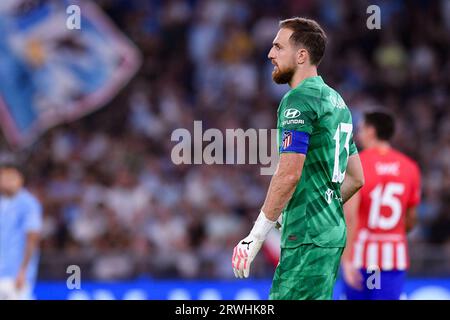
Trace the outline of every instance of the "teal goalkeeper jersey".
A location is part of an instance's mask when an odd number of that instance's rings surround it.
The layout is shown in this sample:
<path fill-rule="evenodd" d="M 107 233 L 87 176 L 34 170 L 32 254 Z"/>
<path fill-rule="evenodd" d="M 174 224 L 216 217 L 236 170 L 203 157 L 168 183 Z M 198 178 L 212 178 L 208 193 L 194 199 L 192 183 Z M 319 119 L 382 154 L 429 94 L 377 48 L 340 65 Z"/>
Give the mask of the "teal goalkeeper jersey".
<path fill-rule="evenodd" d="M 283 223 L 281 243 L 282 248 L 292 248 L 304 244 L 313 244 L 324 247 L 344 247 L 346 242 L 346 227 L 344 218 L 340 188 L 344 178 L 349 156 L 357 152 L 353 139 L 353 130 L 351 114 L 340 95 L 325 83 L 319 75 L 305 79 L 295 88 L 286 93 L 279 105 L 277 123 L 279 152 L 282 153 L 284 148 L 292 142 L 293 134 L 301 132 L 309 134 L 309 145 L 301 177 L 296 187 L 295 192 L 283 211 Z"/>

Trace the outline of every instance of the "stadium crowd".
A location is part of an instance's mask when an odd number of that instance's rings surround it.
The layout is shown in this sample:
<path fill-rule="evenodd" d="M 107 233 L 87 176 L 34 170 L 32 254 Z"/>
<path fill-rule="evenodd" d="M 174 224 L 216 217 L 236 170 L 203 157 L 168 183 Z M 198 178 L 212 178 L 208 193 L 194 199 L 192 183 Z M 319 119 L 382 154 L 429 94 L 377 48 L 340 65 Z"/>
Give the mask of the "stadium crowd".
<path fill-rule="evenodd" d="M 222 0 L 160 1 L 102 0 L 97 2 L 115 23 L 140 48 L 144 63 L 137 76 L 104 108 L 75 122 L 56 127 L 43 136 L 28 152 L 26 167 L 28 186 L 43 202 L 45 214 L 40 275 L 41 279 L 64 278 L 67 264 L 81 265 L 84 278 L 108 280 L 146 276 L 158 278 L 233 278 L 230 260 L 233 246 L 249 229 L 263 202 L 270 178 L 260 174 L 260 165 L 174 165 L 170 154 L 176 142 L 171 141 L 171 133 L 178 128 L 193 129 L 193 120 L 203 120 L 203 128 L 243 128 L 274 128 L 278 102 L 289 87 L 274 85 L 271 79 L 272 66 L 267 56 L 280 19 L 297 15 L 315 18 L 323 25 L 329 39 L 329 45 L 319 70 L 325 81 L 340 92 L 352 112 L 356 125 L 365 109 L 384 106 L 394 113 L 398 124 L 394 145 L 419 162 L 423 176 L 423 201 L 419 209 L 418 225 L 410 236 L 411 243 L 432 243 L 450 249 L 450 35 L 450 1 L 369 1 Z M 381 30 L 368 30 L 366 7 L 377 3 L 381 9 Z M 252 272 L 255 277 L 270 277 L 275 267 L 261 254 L 257 259 Z"/>

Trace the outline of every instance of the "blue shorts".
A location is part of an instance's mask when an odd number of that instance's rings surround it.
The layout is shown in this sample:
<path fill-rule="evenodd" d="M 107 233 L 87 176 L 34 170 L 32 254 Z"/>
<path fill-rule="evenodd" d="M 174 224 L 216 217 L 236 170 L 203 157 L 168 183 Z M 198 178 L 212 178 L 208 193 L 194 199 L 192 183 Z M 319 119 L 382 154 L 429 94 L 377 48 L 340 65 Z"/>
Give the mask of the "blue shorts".
<path fill-rule="evenodd" d="M 406 271 L 381 271 L 379 277 L 379 285 L 373 285 L 377 282 L 374 279 L 375 275 L 374 272 L 368 272 L 364 269 L 359 269 L 363 279 L 362 291 L 349 287 L 343 280 L 343 292 L 347 300 L 399 300 L 403 292 L 406 275 Z M 368 283 L 372 285 L 367 285 Z"/>

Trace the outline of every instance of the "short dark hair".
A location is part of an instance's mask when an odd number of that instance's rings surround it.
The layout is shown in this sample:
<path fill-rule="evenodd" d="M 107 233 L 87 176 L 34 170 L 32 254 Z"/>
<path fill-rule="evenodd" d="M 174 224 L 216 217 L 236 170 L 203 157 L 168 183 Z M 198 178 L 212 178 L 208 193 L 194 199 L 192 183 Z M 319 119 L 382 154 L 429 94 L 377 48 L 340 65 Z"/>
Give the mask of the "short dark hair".
<path fill-rule="evenodd" d="M 22 174 L 23 173 L 23 169 L 22 166 L 16 163 L 8 162 L 2 162 L 4 163 L 0 163 L 0 169 L 12 169 L 16 170 Z"/>
<path fill-rule="evenodd" d="M 364 114 L 364 120 L 365 124 L 374 127 L 376 135 L 379 140 L 388 141 L 392 138 L 395 132 L 395 124 L 394 117 L 390 114 L 386 112 L 380 111 L 376 111 L 372 112 L 368 112 Z"/>
<path fill-rule="evenodd" d="M 318 66 L 321 61 L 324 54 L 327 40 L 325 32 L 317 22 L 311 19 L 296 17 L 292 18 L 279 21 L 279 27 L 289 29 L 293 31 L 292 35 L 290 36 L 290 40 L 295 45 L 302 45 L 309 52 L 311 64 Z"/>
<path fill-rule="evenodd" d="M 11 154 L 1 153 L 0 154 L 0 169 L 15 169 L 21 173 L 23 173 L 24 169 L 18 157 Z"/>

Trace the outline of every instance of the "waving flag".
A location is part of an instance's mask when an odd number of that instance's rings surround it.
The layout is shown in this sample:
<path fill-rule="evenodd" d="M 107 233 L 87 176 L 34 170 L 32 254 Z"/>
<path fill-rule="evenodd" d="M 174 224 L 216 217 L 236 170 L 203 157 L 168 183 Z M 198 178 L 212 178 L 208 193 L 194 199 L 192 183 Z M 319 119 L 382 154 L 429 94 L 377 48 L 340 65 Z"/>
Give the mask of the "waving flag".
<path fill-rule="evenodd" d="M 70 122 L 105 105 L 130 79 L 137 71 L 141 62 L 138 50 L 125 36 L 120 33 L 103 13 L 91 2 L 64 1 L 2 0 L 0 4 L 0 76 L 0 124 L 7 140 L 13 147 L 22 148 L 31 144 L 47 129 L 64 122 Z M 81 16 L 81 29 L 69 29 L 66 24 L 69 14 L 65 11 L 72 4 L 79 5 Z"/>

